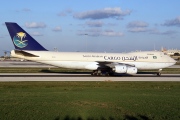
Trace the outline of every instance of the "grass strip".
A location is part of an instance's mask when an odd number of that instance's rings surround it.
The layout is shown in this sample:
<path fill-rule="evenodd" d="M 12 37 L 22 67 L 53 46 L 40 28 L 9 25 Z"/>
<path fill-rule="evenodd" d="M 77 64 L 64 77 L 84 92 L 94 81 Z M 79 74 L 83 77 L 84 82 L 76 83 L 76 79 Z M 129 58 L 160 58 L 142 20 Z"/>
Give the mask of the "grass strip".
<path fill-rule="evenodd" d="M 0 82 L 0 119 L 4 120 L 15 119 L 31 119 L 46 120 L 44 119 L 53 120 L 108 120 L 114 120 L 118 119 L 135 120 L 175 120 L 180 119 L 180 101 L 180 82 L 109 82 L 104 82 Z"/>

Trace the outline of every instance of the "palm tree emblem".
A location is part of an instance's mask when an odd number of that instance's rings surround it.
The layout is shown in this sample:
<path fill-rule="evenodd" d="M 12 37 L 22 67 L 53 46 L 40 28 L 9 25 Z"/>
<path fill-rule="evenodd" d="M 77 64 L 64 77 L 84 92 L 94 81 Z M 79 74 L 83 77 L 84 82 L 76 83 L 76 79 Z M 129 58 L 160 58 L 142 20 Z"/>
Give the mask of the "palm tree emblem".
<path fill-rule="evenodd" d="M 26 47 L 28 43 L 26 42 L 29 40 L 24 40 L 22 39 L 26 37 L 26 33 L 20 32 L 19 32 L 15 35 L 17 36 L 14 36 L 13 40 L 15 45 L 20 48 L 22 48 Z"/>

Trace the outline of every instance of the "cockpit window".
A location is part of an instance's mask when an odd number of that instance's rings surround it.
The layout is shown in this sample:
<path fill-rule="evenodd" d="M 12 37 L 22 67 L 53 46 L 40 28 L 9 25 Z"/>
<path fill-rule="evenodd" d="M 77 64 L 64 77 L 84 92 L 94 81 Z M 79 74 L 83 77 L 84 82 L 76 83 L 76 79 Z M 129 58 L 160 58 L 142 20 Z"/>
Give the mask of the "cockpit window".
<path fill-rule="evenodd" d="M 167 53 L 164 53 L 164 55 L 167 55 Z"/>
<path fill-rule="evenodd" d="M 153 59 L 157 59 L 157 56 L 153 56 Z"/>

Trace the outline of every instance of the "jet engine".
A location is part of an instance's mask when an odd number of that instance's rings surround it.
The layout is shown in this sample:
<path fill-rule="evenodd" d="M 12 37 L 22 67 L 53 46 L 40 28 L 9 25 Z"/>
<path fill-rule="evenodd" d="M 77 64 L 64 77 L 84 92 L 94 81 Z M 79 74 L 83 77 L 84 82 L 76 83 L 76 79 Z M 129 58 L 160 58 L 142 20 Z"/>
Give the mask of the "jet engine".
<path fill-rule="evenodd" d="M 135 74 L 137 73 L 137 68 L 136 67 L 132 67 L 124 65 L 116 65 L 113 70 L 114 72 L 118 73 L 122 73 Z"/>
<path fill-rule="evenodd" d="M 136 74 L 137 72 L 137 68 L 135 67 L 128 67 L 127 72 L 129 74 Z"/>
<path fill-rule="evenodd" d="M 113 70 L 115 71 L 113 72 L 120 73 L 126 73 L 127 70 L 127 66 L 123 65 L 116 65 Z"/>

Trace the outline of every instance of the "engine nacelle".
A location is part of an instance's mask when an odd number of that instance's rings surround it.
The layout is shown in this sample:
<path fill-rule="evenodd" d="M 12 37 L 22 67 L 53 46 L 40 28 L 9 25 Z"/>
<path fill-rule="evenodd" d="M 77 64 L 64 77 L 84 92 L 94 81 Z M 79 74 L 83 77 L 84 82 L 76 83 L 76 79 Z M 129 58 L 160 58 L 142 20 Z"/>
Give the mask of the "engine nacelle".
<path fill-rule="evenodd" d="M 128 67 L 127 69 L 127 73 L 130 74 L 136 74 L 138 70 L 137 69 L 136 67 Z"/>
<path fill-rule="evenodd" d="M 116 68 L 112 69 L 117 73 L 126 73 L 127 69 L 127 66 L 123 65 L 118 65 L 114 67 Z"/>
<path fill-rule="evenodd" d="M 132 74 L 136 74 L 138 70 L 137 69 L 136 67 L 132 67 L 124 65 L 119 65 L 115 66 L 114 70 L 113 68 L 114 72 L 119 73 L 123 73 Z"/>

